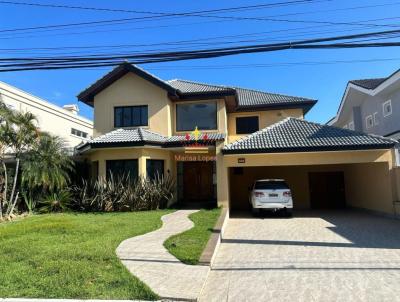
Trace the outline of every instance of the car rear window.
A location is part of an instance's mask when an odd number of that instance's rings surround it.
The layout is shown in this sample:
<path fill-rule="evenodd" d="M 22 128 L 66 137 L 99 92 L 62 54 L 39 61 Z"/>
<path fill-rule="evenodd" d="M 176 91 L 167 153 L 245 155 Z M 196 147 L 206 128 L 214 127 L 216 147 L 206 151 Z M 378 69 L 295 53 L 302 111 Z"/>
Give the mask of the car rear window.
<path fill-rule="evenodd" d="M 290 188 L 288 186 L 285 182 L 281 181 L 257 181 L 255 184 L 255 189 L 286 189 Z"/>

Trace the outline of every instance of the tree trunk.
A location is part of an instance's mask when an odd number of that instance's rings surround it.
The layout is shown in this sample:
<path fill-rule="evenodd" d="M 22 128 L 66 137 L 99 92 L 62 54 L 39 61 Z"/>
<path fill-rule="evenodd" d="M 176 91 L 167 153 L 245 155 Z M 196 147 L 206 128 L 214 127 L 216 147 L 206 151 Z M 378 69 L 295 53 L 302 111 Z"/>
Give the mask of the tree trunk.
<path fill-rule="evenodd" d="M 19 196 L 19 192 L 16 193 L 18 194 L 16 194 L 14 202 L 13 202 L 11 207 L 8 213 L 8 216 L 12 215 L 14 209 L 17 202 Z"/>
<path fill-rule="evenodd" d="M 9 211 L 8 210 L 8 215 L 12 214 L 12 211 L 15 205 L 17 198 L 16 198 L 14 203 L 14 196 L 16 188 L 18 175 L 19 171 L 20 158 L 16 158 L 16 166 L 15 173 L 12 190 L 11 195 L 9 200 L 9 204 L 12 205 Z M 18 197 L 18 194 L 17 195 Z"/>
<path fill-rule="evenodd" d="M 6 200 L 7 198 L 8 182 L 8 178 L 7 169 L 6 165 L 4 161 L 2 161 L 2 165 L 4 170 L 4 190 L 2 198 L 0 200 L 0 219 L 4 218 L 3 217 L 3 213 L 4 209 L 3 208 L 3 204 Z"/>

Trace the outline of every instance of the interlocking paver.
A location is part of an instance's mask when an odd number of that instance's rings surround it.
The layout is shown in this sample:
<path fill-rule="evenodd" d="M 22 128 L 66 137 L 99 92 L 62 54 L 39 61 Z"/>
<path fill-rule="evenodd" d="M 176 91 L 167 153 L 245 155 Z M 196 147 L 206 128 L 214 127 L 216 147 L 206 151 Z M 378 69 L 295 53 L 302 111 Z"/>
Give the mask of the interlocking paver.
<path fill-rule="evenodd" d="M 192 266 L 184 264 L 177 259 L 166 250 L 163 245 L 164 241 L 171 236 L 185 231 L 193 227 L 193 223 L 187 216 L 197 211 L 195 210 L 180 210 L 162 217 L 163 225 L 160 229 L 146 234 L 128 239 L 122 242 L 118 247 L 116 252 L 118 256 L 131 273 L 147 284 L 150 288 L 162 298 L 196 300 L 198 297 L 210 267 L 204 266 Z"/>
<path fill-rule="evenodd" d="M 297 212 L 294 218 L 230 218 L 225 231 L 223 240 L 202 293 L 200 301 L 366 301 L 400 301 L 400 289 L 398 285 L 400 278 L 400 221 L 371 215 L 361 212 L 348 210 L 344 211 Z"/>

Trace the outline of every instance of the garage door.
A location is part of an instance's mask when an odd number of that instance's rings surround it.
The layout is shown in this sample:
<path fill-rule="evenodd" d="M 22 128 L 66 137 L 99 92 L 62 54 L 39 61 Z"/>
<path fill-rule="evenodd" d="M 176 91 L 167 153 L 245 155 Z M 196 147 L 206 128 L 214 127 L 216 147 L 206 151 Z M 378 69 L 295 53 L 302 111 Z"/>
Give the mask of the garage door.
<path fill-rule="evenodd" d="M 328 208 L 332 209 L 339 208 L 344 208 L 346 204 L 345 199 L 345 193 L 344 174 L 341 170 L 340 172 L 309 172 L 310 205 L 312 209 L 324 209 Z"/>

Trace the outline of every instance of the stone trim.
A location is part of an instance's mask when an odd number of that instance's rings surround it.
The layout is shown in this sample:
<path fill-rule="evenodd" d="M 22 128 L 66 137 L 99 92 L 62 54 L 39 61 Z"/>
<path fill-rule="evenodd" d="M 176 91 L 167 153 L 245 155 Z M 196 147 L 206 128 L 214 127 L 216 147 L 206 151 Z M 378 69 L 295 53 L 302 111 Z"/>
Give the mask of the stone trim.
<path fill-rule="evenodd" d="M 199 260 L 199 265 L 211 266 L 214 260 L 220 244 L 221 242 L 225 227 L 229 218 L 228 209 L 225 207 L 223 207 L 220 216 L 217 221 L 216 225 L 214 226 L 213 231 L 209 240 Z"/>

